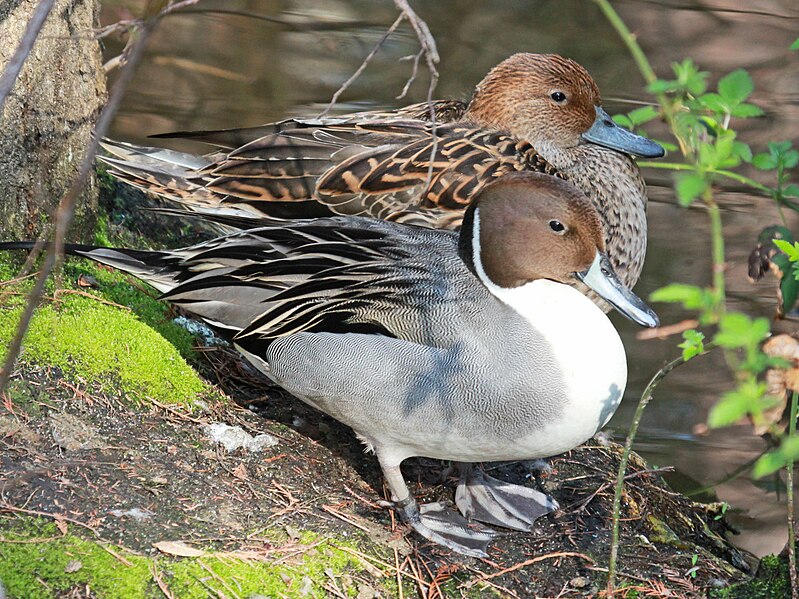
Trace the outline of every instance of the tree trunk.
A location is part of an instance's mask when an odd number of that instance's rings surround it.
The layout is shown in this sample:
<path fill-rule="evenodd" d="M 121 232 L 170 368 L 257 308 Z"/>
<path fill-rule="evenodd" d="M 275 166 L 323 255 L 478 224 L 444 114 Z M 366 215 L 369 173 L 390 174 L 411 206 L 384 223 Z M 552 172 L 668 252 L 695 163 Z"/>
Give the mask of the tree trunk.
<path fill-rule="evenodd" d="M 52 216 L 53 209 L 74 179 L 90 138 L 94 122 L 105 99 L 105 82 L 99 45 L 91 33 L 99 11 L 99 0 L 58 0 L 44 25 L 0 115 L 0 233 L 4 239 L 36 237 Z M 38 3 L 34 0 L 0 0 L 0 70 L 4 69 L 13 54 Z M 98 189 L 97 179 L 92 174 L 79 198 L 69 238 L 83 240 L 89 237 L 95 223 Z"/>

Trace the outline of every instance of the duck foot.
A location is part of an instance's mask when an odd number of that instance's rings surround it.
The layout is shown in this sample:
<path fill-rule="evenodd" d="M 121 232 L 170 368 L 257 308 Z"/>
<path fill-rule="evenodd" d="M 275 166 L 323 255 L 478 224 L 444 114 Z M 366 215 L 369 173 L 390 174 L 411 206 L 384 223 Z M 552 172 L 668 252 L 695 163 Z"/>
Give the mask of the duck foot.
<path fill-rule="evenodd" d="M 429 540 L 453 551 L 471 557 L 484 558 L 488 557 L 487 550 L 488 545 L 499 533 L 490 529 L 471 523 L 456 512 L 437 502 L 418 506 L 411 497 L 410 501 L 400 502 L 395 504 L 406 522 L 410 524 L 417 533 Z"/>
<path fill-rule="evenodd" d="M 457 507 L 467 520 L 473 520 L 525 532 L 530 531 L 535 520 L 559 507 L 553 499 L 545 494 L 524 486 L 511 484 L 488 476 L 480 469 L 469 464 L 461 467 L 461 477 L 456 491 L 455 500 Z"/>

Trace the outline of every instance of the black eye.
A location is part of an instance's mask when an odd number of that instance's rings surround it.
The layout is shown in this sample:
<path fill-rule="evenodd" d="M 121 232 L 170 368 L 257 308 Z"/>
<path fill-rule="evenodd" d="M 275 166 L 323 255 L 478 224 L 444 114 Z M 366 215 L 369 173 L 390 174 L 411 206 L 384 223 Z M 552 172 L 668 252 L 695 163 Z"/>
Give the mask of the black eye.
<path fill-rule="evenodd" d="M 560 221 L 556 220 L 550 220 L 548 224 L 554 233 L 563 234 L 566 232 L 566 227 Z"/>
<path fill-rule="evenodd" d="M 550 94 L 550 96 L 554 102 L 559 103 L 563 103 L 566 99 L 566 94 L 561 91 L 555 91 Z"/>

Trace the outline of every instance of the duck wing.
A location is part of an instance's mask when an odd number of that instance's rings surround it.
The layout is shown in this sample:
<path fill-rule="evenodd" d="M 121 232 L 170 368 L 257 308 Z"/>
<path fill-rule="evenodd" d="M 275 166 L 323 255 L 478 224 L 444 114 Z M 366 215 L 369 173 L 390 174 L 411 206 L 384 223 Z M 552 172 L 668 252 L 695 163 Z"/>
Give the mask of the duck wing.
<path fill-rule="evenodd" d="M 468 104 L 459 100 L 437 100 L 430 103 L 424 102 L 389 110 L 362 111 L 341 116 L 324 119 L 308 119 L 296 118 L 252 127 L 197 131 L 181 131 L 150 135 L 155 139 L 187 139 L 212 145 L 217 150 L 225 150 L 230 151 L 266 136 L 314 126 L 337 119 L 343 121 L 376 121 L 400 119 L 430 120 L 431 106 L 435 114 L 435 120 L 439 123 L 451 123 L 464 118 Z"/>
<path fill-rule="evenodd" d="M 269 226 L 243 231 L 181 249 L 165 251 L 152 251 L 68 245 L 66 251 L 125 271 L 156 287 L 164 298 L 207 322 L 224 336 L 250 348 L 265 349 L 274 339 L 300 332 L 373 333 L 424 342 L 434 338 L 447 340 L 439 329 L 442 318 L 432 312 L 469 294 L 471 275 L 457 255 L 457 234 L 449 232 L 399 226 L 372 219 L 336 217 L 309 221 L 288 222 L 272 219 Z M 0 250 L 32 247 L 32 242 L 0 244 Z M 473 295 L 481 297 L 482 287 L 474 280 Z"/>
<path fill-rule="evenodd" d="M 367 113 L 314 120 L 294 120 L 253 129 L 253 135 L 269 132 L 237 148 L 201 157 L 107 141 L 104 147 L 113 155 L 104 159 L 115 177 L 179 203 L 182 208 L 202 214 L 220 214 L 249 218 L 256 227 L 260 217 L 305 218 L 336 214 L 368 216 L 438 228 L 458 228 L 462 211 L 481 188 L 495 178 L 516 170 L 532 170 L 560 175 L 530 144 L 500 132 L 482 129 L 463 122 L 435 123 L 421 118 L 429 108 L 425 103 L 388 113 Z M 220 144 L 243 139 L 225 138 L 220 131 L 203 138 Z M 443 115 L 461 115 L 462 106 L 440 107 Z"/>

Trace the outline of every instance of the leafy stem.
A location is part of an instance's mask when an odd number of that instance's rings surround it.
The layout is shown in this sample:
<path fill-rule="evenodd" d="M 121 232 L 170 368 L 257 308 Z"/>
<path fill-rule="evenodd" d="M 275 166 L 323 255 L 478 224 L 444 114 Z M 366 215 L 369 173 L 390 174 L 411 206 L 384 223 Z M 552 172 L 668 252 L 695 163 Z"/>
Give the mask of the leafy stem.
<path fill-rule="evenodd" d="M 768 195 L 772 195 L 775 191 L 774 189 L 762 184 L 755 180 L 735 172 L 727 170 L 710 168 L 705 171 L 710 174 L 717 175 L 734 180 L 740 183 L 751 187 Z M 679 171 L 695 171 L 695 166 L 690 164 L 665 162 L 643 161 L 638 161 L 639 166 L 643 167 Z"/>
<path fill-rule="evenodd" d="M 720 208 L 713 195 L 712 189 L 709 185 L 703 192 L 703 200 L 710 216 L 711 228 L 713 287 L 715 303 L 715 310 L 717 317 L 721 317 L 725 311 L 725 300 L 726 296 L 725 283 L 725 249 Z"/>
<path fill-rule="evenodd" d="M 593 0 L 598 6 L 606 18 L 622 39 L 636 63 L 644 79 L 649 86 L 658 79 L 648 59 L 637 41 L 637 36 L 631 32 L 608 0 Z M 674 107 L 664 93 L 655 93 L 656 99 L 661 106 L 665 117 L 671 127 L 673 125 Z"/>

